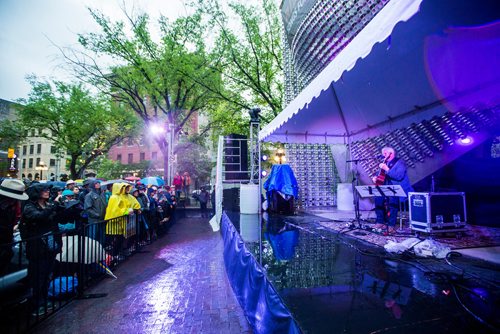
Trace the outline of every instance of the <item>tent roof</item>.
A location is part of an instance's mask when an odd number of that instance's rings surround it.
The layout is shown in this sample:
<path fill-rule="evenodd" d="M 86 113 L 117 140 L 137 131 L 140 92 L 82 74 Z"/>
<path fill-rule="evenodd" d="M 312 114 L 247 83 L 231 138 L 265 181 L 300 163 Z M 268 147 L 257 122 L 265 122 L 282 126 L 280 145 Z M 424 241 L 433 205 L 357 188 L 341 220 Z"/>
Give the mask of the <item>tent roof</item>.
<path fill-rule="evenodd" d="M 469 107 L 499 104 L 499 82 L 498 65 L 499 53 L 498 24 L 484 25 L 498 19 L 496 12 L 491 7 L 495 5 L 493 0 L 481 0 L 477 2 L 445 0 L 391 0 L 334 60 L 270 123 L 259 132 L 259 140 L 266 141 L 325 143 L 345 143 L 370 137 L 451 111 Z"/>

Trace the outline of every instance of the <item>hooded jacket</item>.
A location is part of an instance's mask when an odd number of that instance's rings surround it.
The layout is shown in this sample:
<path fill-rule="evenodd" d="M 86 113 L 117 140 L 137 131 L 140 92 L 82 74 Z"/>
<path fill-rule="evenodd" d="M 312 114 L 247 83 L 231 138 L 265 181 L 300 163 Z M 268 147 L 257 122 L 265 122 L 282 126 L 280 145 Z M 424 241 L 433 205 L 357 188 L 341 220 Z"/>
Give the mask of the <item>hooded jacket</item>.
<path fill-rule="evenodd" d="M 112 194 L 110 198 L 106 209 L 105 220 L 107 220 L 126 215 L 129 213 L 129 203 L 127 197 L 125 193 L 125 189 L 128 184 L 126 183 L 114 183 L 112 189 Z"/>
<path fill-rule="evenodd" d="M 104 220 L 106 212 L 106 206 L 107 208 L 105 196 L 102 192 L 98 192 L 95 188 L 95 184 L 100 181 L 95 180 L 89 181 L 89 193 L 85 196 L 84 205 L 84 210 L 88 217 L 88 223 L 96 223 Z"/>
<path fill-rule="evenodd" d="M 123 198 L 127 201 L 128 205 L 128 208 L 135 210 L 137 210 L 141 209 L 141 205 L 135 197 L 131 194 L 126 192 L 125 189 L 129 186 L 130 186 L 129 184 L 125 184 L 126 186 L 124 189 L 123 194 Z"/>

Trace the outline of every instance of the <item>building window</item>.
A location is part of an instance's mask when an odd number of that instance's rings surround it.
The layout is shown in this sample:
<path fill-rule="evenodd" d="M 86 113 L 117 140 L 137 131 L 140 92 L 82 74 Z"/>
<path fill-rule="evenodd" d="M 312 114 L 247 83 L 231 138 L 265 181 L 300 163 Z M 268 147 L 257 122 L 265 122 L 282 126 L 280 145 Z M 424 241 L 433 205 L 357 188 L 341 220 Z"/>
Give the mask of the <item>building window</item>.
<path fill-rule="evenodd" d="M 50 152 L 51 154 L 55 154 L 56 152 L 56 147 L 55 146 L 51 146 L 50 148 Z"/>
<path fill-rule="evenodd" d="M 131 138 L 130 137 L 127 141 L 127 146 L 131 147 L 132 146 L 134 145 L 133 139 Z"/>
<path fill-rule="evenodd" d="M 30 145 L 29 154 L 34 154 L 34 145 Z"/>
<path fill-rule="evenodd" d="M 37 144 L 37 154 L 41 154 L 42 148 L 42 144 Z"/>
<path fill-rule="evenodd" d="M 128 156 L 128 163 L 131 164 L 133 163 L 133 153 L 129 153 Z"/>
<path fill-rule="evenodd" d="M 29 158 L 29 161 L 28 168 L 33 168 L 33 158 Z"/>
<path fill-rule="evenodd" d="M 25 155 L 27 154 L 27 145 L 24 145 L 22 150 L 22 154 Z"/>
<path fill-rule="evenodd" d="M 117 156 L 116 160 L 120 162 L 121 164 L 122 156 L 121 154 L 117 154 Z"/>
<path fill-rule="evenodd" d="M 36 134 L 35 130 L 31 130 L 31 137 L 35 137 L 36 135 Z"/>
<path fill-rule="evenodd" d="M 157 152 L 152 152 L 152 160 L 157 160 Z"/>
<path fill-rule="evenodd" d="M 50 163 L 49 161 L 51 167 L 54 167 L 56 164 L 56 160 L 54 159 L 50 159 Z"/>
<path fill-rule="evenodd" d="M 23 159 L 22 162 L 22 168 L 25 169 L 26 167 L 26 159 Z"/>
<path fill-rule="evenodd" d="M 146 153 L 142 152 L 140 154 L 140 160 L 141 162 L 145 160 L 145 154 Z"/>
<path fill-rule="evenodd" d="M 39 166 L 40 164 L 40 160 L 42 159 L 38 157 L 37 159 L 36 157 L 36 166 Z"/>
<path fill-rule="evenodd" d="M 145 144 L 145 140 L 144 136 L 141 136 L 140 141 L 139 139 L 139 144 L 140 146 L 144 146 Z"/>

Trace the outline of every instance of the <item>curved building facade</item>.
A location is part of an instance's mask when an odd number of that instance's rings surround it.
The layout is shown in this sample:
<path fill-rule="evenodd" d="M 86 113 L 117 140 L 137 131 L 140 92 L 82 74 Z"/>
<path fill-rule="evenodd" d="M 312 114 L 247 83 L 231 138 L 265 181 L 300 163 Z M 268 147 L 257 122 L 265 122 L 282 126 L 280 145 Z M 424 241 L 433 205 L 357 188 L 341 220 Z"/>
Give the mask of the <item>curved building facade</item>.
<path fill-rule="evenodd" d="M 346 47 L 352 40 L 390 0 L 283 0 L 280 7 L 282 15 L 284 28 L 284 49 L 285 81 L 286 85 L 284 101 L 286 105 L 328 65 L 342 49 Z"/>

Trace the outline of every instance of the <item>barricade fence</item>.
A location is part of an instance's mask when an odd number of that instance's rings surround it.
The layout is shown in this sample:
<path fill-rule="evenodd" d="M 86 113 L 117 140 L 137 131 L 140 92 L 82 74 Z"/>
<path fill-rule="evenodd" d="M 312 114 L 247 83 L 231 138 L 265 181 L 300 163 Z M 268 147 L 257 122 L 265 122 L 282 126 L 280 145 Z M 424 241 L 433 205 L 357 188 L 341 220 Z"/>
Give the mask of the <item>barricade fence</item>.
<path fill-rule="evenodd" d="M 25 332 L 75 298 L 101 297 L 97 295 L 84 295 L 86 289 L 105 276 L 116 277 L 112 271 L 115 266 L 150 242 L 150 225 L 145 214 L 132 214 L 97 223 L 87 224 L 68 230 L 62 229 L 58 232 L 22 239 L 19 233 L 15 233 L 15 242 L 0 245 L 1 256 L 0 281 L 0 327 L 4 333 L 14 333 Z"/>

